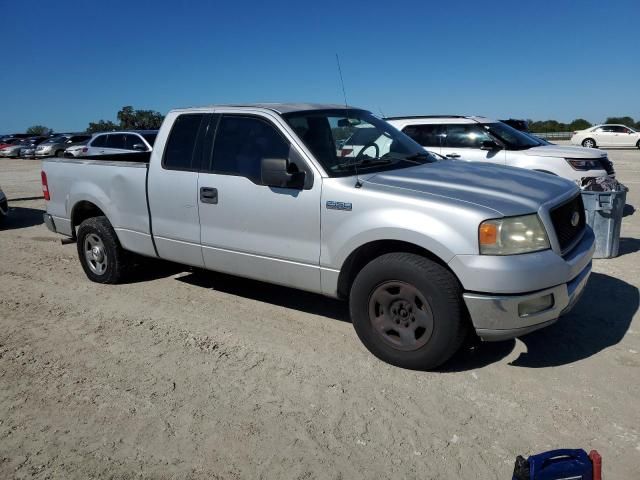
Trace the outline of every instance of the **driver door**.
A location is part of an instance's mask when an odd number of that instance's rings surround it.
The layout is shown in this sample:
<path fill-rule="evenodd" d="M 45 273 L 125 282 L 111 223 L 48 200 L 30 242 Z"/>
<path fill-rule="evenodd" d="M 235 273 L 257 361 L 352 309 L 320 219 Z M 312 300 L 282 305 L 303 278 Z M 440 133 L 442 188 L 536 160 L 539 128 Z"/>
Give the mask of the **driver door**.
<path fill-rule="evenodd" d="M 321 179 L 305 161 L 287 136 L 269 120 L 260 115 L 222 114 L 217 127 L 212 157 L 209 163 L 199 175 L 198 182 L 202 253 L 206 268 L 311 291 L 320 292 L 320 203 Z M 269 187 L 263 184 L 261 178 L 261 163 L 263 158 L 288 158 L 288 163 L 306 174 L 306 183 L 303 189 Z"/>

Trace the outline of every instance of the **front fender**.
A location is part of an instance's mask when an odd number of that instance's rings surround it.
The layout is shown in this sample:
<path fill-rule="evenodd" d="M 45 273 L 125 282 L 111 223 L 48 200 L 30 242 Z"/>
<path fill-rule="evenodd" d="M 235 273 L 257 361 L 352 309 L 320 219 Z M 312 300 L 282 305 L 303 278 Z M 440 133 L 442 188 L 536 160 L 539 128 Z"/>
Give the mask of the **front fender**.
<path fill-rule="evenodd" d="M 348 220 L 337 222 L 325 221 L 324 225 L 333 224 L 334 228 L 329 231 L 323 228 L 323 248 L 321 254 L 321 266 L 340 270 L 350 254 L 358 248 L 368 243 L 383 240 L 392 240 L 410 243 L 429 251 L 446 263 L 462 251 L 472 254 L 477 253 L 477 230 L 479 222 L 472 213 L 463 209 L 452 209 L 451 217 L 446 221 L 429 214 L 425 211 L 419 211 L 400 208 L 374 209 L 355 215 L 344 212 L 326 212 L 326 217 L 337 215 L 349 216 Z"/>

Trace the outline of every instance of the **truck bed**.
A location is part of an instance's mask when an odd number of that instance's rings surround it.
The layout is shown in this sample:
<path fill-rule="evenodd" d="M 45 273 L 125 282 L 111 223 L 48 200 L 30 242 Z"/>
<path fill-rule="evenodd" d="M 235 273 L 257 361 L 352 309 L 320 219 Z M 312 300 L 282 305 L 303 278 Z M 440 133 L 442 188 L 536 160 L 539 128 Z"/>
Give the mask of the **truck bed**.
<path fill-rule="evenodd" d="M 146 152 L 137 152 L 133 154 L 77 158 L 51 158 L 43 161 L 43 170 L 47 176 L 50 199 L 47 210 L 52 216 L 57 229 L 60 233 L 70 236 L 74 235 L 74 228 L 78 223 L 70 209 L 81 201 L 85 204 L 89 203 L 100 209 L 109 219 L 125 249 L 147 255 L 155 255 L 150 232 L 150 222 L 147 199 L 147 174 L 150 154 Z"/>

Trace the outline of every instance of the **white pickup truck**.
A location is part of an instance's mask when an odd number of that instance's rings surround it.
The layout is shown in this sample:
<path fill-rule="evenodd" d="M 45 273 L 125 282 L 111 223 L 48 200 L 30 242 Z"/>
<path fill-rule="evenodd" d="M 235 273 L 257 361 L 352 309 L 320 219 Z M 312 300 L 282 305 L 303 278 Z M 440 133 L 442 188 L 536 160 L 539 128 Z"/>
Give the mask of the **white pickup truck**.
<path fill-rule="evenodd" d="M 47 206 L 45 221 L 49 229 L 77 242 L 78 256 L 88 278 L 98 283 L 116 283 L 125 278 L 132 253 L 243 276 L 349 300 L 351 319 L 360 338 L 369 350 L 383 360 L 403 367 L 420 369 L 436 367 L 452 356 L 470 330 L 486 340 L 512 338 L 551 324 L 575 304 L 590 275 L 594 236 L 587 224 L 578 187 L 566 179 L 515 168 L 436 159 L 413 140 L 365 110 L 329 105 L 293 104 L 264 104 L 171 110 L 160 129 L 152 152 L 88 159 L 50 159 L 43 162 L 42 183 Z M 340 155 L 340 141 L 360 128 L 375 129 L 377 135 L 347 158 Z"/>

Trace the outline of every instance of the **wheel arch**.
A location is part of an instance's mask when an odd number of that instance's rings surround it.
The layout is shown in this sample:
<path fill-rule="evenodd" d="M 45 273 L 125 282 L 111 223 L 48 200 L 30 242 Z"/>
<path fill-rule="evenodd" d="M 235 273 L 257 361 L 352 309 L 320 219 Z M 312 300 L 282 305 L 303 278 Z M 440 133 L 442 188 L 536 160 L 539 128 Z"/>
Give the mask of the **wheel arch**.
<path fill-rule="evenodd" d="M 86 219 L 100 216 L 104 216 L 108 218 L 103 209 L 101 208 L 93 202 L 88 200 L 80 200 L 74 204 L 73 208 L 72 208 L 70 217 L 71 223 L 72 235 L 75 240 L 76 236 L 76 227 L 80 225 Z"/>
<path fill-rule="evenodd" d="M 451 272 L 457 280 L 457 277 L 444 260 L 426 248 L 410 242 L 400 240 L 384 239 L 371 241 L 359 246 L 349 254 L 341 266 L 337 283 L 337 294 L 339 298 L 348 298 L 351 287 L 357 275 L 368 263 L 384 254 L 397 252 L 412 253 L 423 256 L 441 265 Z"/>

